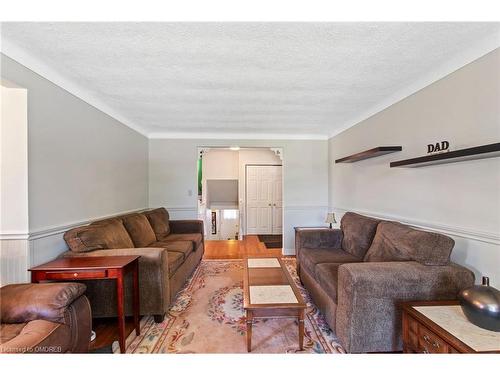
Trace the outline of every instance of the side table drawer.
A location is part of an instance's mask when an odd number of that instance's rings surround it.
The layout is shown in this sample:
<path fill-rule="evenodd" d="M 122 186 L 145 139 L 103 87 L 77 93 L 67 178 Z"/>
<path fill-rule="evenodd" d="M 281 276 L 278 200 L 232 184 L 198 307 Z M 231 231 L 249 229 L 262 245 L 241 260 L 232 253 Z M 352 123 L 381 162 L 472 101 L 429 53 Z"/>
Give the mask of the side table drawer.
<path fill-rule="evenodd" d="M 447 343 L 440 338 L 435 334 L 422 325 L 419 325 L 418 339 L 419 343 L 419 347 L 422 352 L 431 353 L 448 353 L 448 347 Z"/>
<path fill-rule="evenodd" d="M 100 270 L 90 271 L 84 270 L 86 271 L 62 272 L 53 272 L 49 271 L 45 273 L 45 280 L 72 280 L 79 279 L 77 280 L 86 279 L 90 279 L 107 278 L 107 270 Z"/>

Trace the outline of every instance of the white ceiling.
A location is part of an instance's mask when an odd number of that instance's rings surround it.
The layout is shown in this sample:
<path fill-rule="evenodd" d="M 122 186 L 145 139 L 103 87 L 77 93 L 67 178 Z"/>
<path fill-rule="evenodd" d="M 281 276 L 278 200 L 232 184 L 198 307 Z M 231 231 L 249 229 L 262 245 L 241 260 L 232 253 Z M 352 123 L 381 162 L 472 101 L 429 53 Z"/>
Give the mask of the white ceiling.
<path fill-rule="evenodd" d="M 309 138 L 330 136 L 364 119 L 490 51 L 500 45 L 500 23 L 486 23 L 2 23 L 3 52 L 149 137 L 258 137 Z"/>

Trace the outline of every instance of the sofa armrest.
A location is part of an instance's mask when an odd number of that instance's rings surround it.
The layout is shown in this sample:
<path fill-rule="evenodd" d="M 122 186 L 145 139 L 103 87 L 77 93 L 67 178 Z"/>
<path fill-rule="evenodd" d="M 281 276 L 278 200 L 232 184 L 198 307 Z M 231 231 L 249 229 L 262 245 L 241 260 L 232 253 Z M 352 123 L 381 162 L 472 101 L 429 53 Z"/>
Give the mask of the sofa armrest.
<path fill-rule="evenodd" d="M 66 323 L 66 314 L 70 305 L 85 292 L 86 286 L 79 283 L 56 283 L 48 284 L 12 284 L 4 286 L 0 290 L 0 315 L 2 324 L 8 324 L 23 323 L 35 320 L 44 320 L 62 324 Z"/>
<path fill-rule="evenodd" d="M 204 234 L 204 228 L 202 220 L 170 220 L 169 223 L 172 233 L 178 234 L 197 233 Z"/>
<path fill-rule="evenodd" d="M 343 232 L 339 229 L 297 229 L 295 235 L 295 241 L 296 249 L 307 248 L 341 248 L 342 238 L 343 240 Z"/>
<path fill-rule="evenodd" d="M 339 267 L 338 276 L 338 298 L 336 318 L 336 333 L 347 352 L 366 352 L 397 351 L 402 349 L 401 313 L 400 302 L 414 300 L 431 300 L 456 299 L 459 291 L 474 284 L 474 275 L 470 270 L 452 263 L 444 266 L 427 266 L 412 261 L 410 262 L 366 262 L 345 264 Z"/>

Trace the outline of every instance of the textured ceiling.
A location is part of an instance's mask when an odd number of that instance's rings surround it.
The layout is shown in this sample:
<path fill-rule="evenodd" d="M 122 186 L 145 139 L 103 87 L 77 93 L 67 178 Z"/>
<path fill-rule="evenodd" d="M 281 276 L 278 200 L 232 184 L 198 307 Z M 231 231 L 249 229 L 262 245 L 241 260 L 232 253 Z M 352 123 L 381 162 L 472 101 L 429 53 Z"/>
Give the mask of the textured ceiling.
<path fill-rule="evenodd" d="M 462 54 L 496 35 L 498 41 L 499 24 L 471 23 L 2 23 L 2 39 L 74 84 L 86 90 L 93 98 L 148 135 L 155 136 L 162 134 L 181 135 L 218 134 L 331 135 L 389 104 L 395 93 L 404 93 L 407 88 L 420 88 L 416 83 L 425 81 L 430 72 L 441 71 L 452 62 L 457 62 Z"/>

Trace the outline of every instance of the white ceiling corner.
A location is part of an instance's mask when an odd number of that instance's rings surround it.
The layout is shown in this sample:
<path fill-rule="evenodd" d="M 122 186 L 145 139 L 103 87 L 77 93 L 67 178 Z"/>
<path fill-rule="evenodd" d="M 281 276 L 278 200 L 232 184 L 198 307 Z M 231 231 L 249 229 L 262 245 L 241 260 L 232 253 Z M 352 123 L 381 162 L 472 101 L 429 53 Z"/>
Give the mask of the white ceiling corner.
<path fill-rule="evenodd" d="M 465 49 L 458 55 L 431 70 L 414 82 L 391 95 L 371 108 L 356 116 L 330 134 L 328 138 L 334 137 L 336 135 L 365 120 L 428 86 L 472 62 L 500 47 L 500 27 L 496 32 Z"/>
<path fill-rule="evenodd" d="M 326 139 L 373 115 L 500 46 L 500 23 L 125 23 L 2 23 L 1 51 L 10 57 L 133 129 L 150 138 L 265 139 Z"/>

